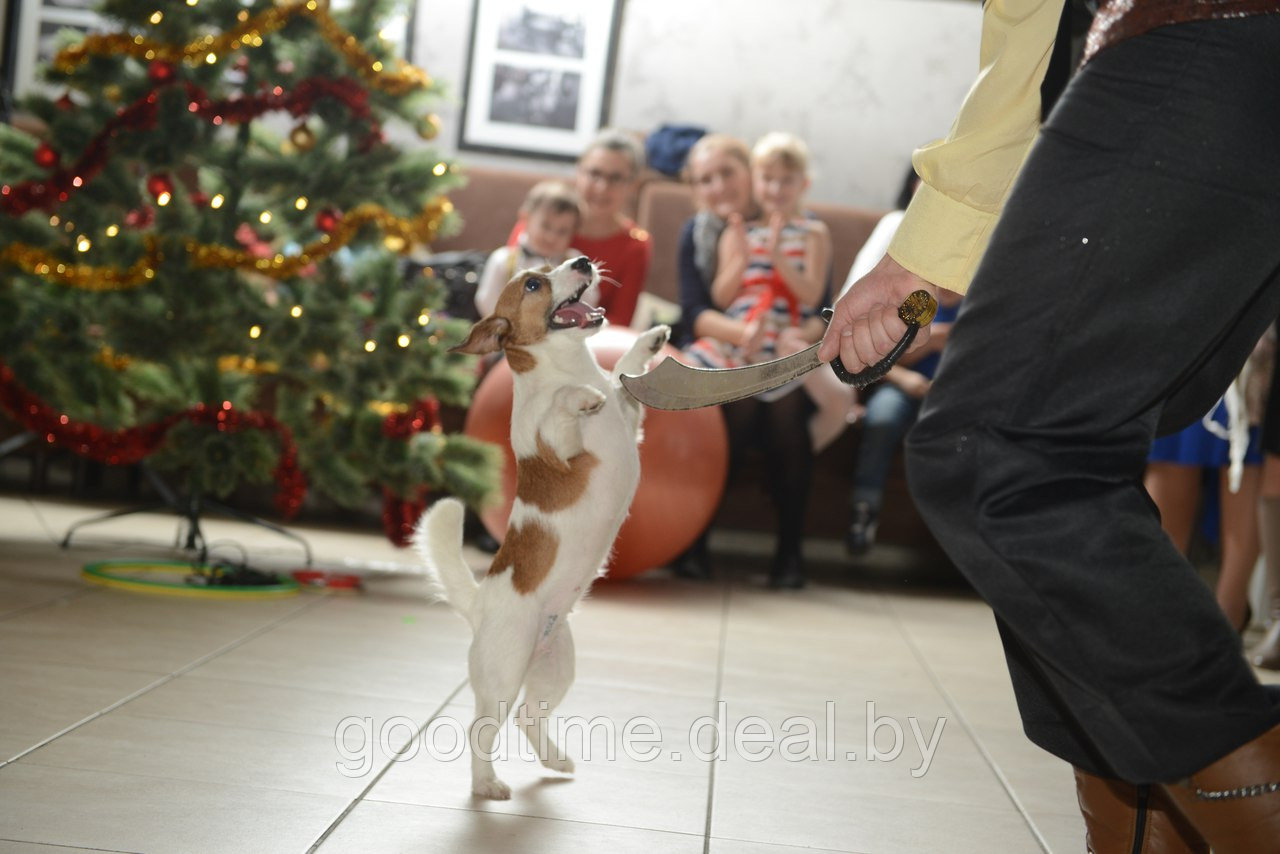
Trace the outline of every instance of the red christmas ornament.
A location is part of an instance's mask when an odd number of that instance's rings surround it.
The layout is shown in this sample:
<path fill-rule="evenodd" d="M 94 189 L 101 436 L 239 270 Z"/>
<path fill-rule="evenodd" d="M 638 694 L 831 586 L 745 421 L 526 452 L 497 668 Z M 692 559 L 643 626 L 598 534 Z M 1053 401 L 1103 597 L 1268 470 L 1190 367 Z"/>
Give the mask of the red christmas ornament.
<path fill-rule="evenodd" d="M 127 227 L 138 229 L 143 229 L 148 227 L 154 222 L 154 210 L 148 206 L 145 205 L 127 213 L 124 222 Z"/>
<path fill-rule="evenodd" d="M 34 162 L 42 168 L 50 169 L 56 166 L 60 160 L 60 156 L 58 152 L 46 143 L 42 142 L 37 147 L 34 153 Z"/>
<path fill-rule="evenodd" d="M 332 232 L 342 220 L 342 212 L 332 207 L 325 207 L 317 212 L 315 220 L 316 227 L 323 232 L 328 233 Z"/>
<path fill-rule="evenodd" d="M 171 82 L 174 78 L 176 73 L 176 69 L 171 63 L 161 60 L 156 60 L 151 62 L 148 68 L 148 77 L 154 84 L 161 85 Z"/>
<path fill-rule="evenodd" d="M 157 173 L 148 177 L 146 181 L 146 189 L 152 196 L 157 198 L 166 193 L 172 196 L 174 188 L 172 180 L 166 175 L 161 173 Z"/>

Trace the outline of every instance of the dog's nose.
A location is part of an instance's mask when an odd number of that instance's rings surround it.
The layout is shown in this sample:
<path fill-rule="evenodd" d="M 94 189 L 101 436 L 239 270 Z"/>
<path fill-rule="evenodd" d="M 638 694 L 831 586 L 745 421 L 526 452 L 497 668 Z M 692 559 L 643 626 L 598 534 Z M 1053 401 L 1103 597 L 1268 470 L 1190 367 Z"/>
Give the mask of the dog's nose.
<path fill-rule="evenodd" d="M 580 256 L 571 263 L 571 269 L 583 273 L 590 273 L 592 270 L 592 264 L 589 258 L 585 256 Z"/>

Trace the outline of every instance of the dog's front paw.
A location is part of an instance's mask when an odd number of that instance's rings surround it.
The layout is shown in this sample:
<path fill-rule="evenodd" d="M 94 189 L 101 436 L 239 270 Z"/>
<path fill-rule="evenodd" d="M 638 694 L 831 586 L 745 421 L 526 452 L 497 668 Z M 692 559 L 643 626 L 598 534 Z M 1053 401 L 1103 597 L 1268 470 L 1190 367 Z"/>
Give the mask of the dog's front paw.
<path fill-rule="evenodd" d="M 599 411 L 607 401 L 607 395 L 598 389 L 590 386 L 583 386 L 577 389 L 578 393 L 574 402 L 576 409 L 583 414 L 591 414 Z"/>
<path fill-rule="evenodd" d="M 548 769 L 554 771 L 567 774 L 573 774 L 575 769 L 575 765 L 572 759 L 566 757 L 561 758 L 550 758 L 543 760 L 541 764 Z"/>
<path fill-rule="evenodd" d="M 473 781 L 472 793 L 479 797 L 495 800 L 509 800 L 511 796 L 511 791 L 509 786 L 495 777 L 490 779 Z"/>
<path fill-rule="evenodd" d="M 641 339 L 650 355 L 654 355 L 658 353 L 669 340 L 671 335 L 671 328 L 666 325 L 659 325 L 652 328 L 641 335 Z"/>

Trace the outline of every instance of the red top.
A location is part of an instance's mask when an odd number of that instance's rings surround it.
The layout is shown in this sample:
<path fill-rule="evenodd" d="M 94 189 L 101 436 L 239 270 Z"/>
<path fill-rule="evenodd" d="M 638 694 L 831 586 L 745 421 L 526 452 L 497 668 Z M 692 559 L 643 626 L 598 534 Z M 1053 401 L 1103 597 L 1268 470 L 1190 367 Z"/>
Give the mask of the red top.
<path fill-rule="evenodd" d="M 572 240 L 571 246 L 602 266 L 602 276 L 618 281 L 616 288 L 611 282 L 602 280 L 600 287 L 600 307 L 606 311 L 607 319 L 614 325 L 629 326 L 633 320 L 639 296 L 643 289 L 650 262 L 652 247 L 650 234 L 628 219 L 622 229 L 604 238 L 588 238 L 577 233 Z M 508 241 L 512 245 L 524 230 L 523 219 L 515 225 Z"/>

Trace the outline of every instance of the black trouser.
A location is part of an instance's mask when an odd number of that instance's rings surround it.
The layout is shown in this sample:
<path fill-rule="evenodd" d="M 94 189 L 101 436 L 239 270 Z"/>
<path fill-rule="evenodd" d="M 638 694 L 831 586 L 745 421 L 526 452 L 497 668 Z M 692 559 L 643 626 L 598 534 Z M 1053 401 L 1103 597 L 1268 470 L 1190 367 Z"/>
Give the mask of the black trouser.
<path fill-rule="evenodd" d="M 730 477 L 738 473 L 744 458 L 751 448 L 759 448 L 764 454 L 769 493 L 777 513 L 778 525 L 777 558 L 801 554 L 805 520 L 813 469 L 813 452 L 808 424 L 814 408 L 803 388 L 797 388 L 778 400 L 767 402 L 753 397 L 723 405 L 722 410 L 727 426 L 731 454 Z"/>
<path fill-rule="evenodd" d="M 995 610 L 1026 732 L 1035 743 L 1089 771 L 1141 783 L 1179 780 L 1280 722 L 1280 698 L 1260 686 L 1243 658 L 1239 638 L 1220 612 L 1209 590 L 1161 530 L 1157 512 L 1141 482 L 1152 436 L 1180 428 L 1207 411 L 1233 378 L 1280 305 L 1280 14 L 1164 27 L 1104 50 L 1077 75 L 1050 117 L 1024 166 L 948 342 L 941 368 L 907 448 L 912 495 L 950 556 Z"/>

